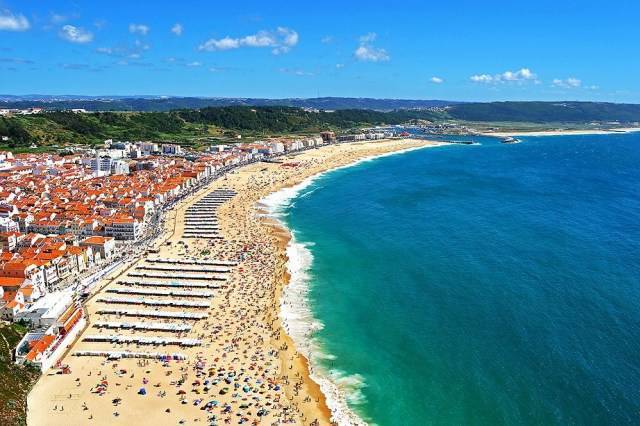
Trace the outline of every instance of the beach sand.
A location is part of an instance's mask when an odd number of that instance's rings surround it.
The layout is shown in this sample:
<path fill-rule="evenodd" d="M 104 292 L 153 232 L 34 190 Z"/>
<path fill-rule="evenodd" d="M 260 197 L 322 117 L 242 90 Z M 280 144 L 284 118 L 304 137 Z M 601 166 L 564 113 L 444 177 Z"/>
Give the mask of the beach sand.
<path fill-rule="evenodd" d="M 240 168 L 217 180 L 179 204 L 166 216 L 164 238 L 156 244 L 161 253 L 149 256 L 177 259 L 213 259 L 237 261 L 220 285 L 210 300 L 209 308 L 162 307 L 110 304 L 99 301 L 105 297 L 129 297 L 110 292 L 117 288 L 168 290 L 163 287 L 141 287 L 118 284 L 118 280 L 171 283 L 169 279 L 134 278 L 129 275 L 141 265 L 154 266 L 146 257 L 99 284 L 100 291 L 87 301 L 88 325 L 61 361 L 71 369 L 71 374 L 58 374 L 59 370 L 52 369 L 41 377 L 28 398 L 28 425 L 195 424 L 330 424 L 331 413 L 319 386 L 310 378 L 308 362 L 285 331 L 279 315 L 281 293 L 288 280 L 286 249 L 290 234 L 276 222 L 262 215 L 258 202 L 268 194 L 298 184 L 310 176 L 369 157 L 406 149 L 440 145 L 444 143 L 405 139 L 332 145 L 282 159 L 282 163 L 257 163 Z M 217 215 L 223 240 L 182 239 L 185 210 L 213 190 L 221 188 L 233 189 L 238 193 L 218 209 Z M 199 339 L 203 344 L 193 347 L 161 346 L 85 341 L 87 335 L 105 335 Z M 168 361 L 132 359 L 108 360 L 103 357 L 77 357 L 73 352 L 86 350 L 179 353 L 187 356 L 185 361 Z M 208 313 L 207 319 L 195 320 L 141 318 L 97 313 L 102 309 Z M 189 331 L 108 330 L 94 327 L 99 321 L 177 324 L 186 324 L 192 327 Z M 199 288 L 193 288 L 193 294 L 173 298 L 193 302 L 206 300 L 194 297 Z M 145 295 L 144 300 L 163 298 Z M 197 282 L 186 278 L 185 283 Z M 188 276 L 193 272 L 180 272 Z"/>
<path fill-rule="evenodd" d="M 551 136 L 574 135 L 583 135 L 606 134 L 616 134 L 636 132 L 640 131 L 640 128 L 634 128 L 616 128 L 604 130 L 599 130 L 595 129 L 591 130 L 586 129 L 584 130 L 558 130 L 536 131 L 525 131 L 503 132 L 482 132 L 481 134 L 485 136 L 504 137 L 527 136 Z"/>

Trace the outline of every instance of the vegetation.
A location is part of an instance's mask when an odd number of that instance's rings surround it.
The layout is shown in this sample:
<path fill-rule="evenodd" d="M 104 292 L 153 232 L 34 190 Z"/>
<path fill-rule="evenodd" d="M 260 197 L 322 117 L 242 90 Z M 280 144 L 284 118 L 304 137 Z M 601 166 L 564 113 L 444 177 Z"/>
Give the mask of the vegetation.
<path fill-rule="evenodd" d="M 640 104 L 621 104 L 594 102 L 492 102 L 490 103 L 471 103 L 459 104 L 452 106 L 447 109 L 448 114 L 453 118 L 466 121 L 517 122 L 548 123 L 554 122 L 575 123 L 586 123 L 594 121 L 603 122 L 613 121 L 624 122 L 633 122 L 640 121 Z"/>
<path fill-rule="evenodd" d="M 205 108 L 200 110 L 185 110 L 178 113 L 187 122 L 211 125 L 223 128 L 244 131 L 266 133 L 278 133 L 318 131 L 329 128 L 340 129 L 351 128 L 361 126 L 386 124 L 391 125 L 403 123 L 413 119 L 426 119 L 434 117 L 434 113 L 422 110 L 401 110 L 385 112 L 370 110 L 346 109 L 329 112 L 311 112 L 299 108 L 285 107 L 268 107 L 254 108 L 241 106 L 243 107 L 234 107 Z"/>
<path fill-rule="evenodd" d="M 217 142 L 228 142 L 240 134 L 250 139 L 287 134 L 307 134 L 329 129 L 339 130 L 378 125 L 393 125 L 424 120 L 438 121 L 455 120 L 471 123 L 511 123 L 554 126 L 560 125 L 567 126 L 583 125 L 590 122 L 640 122 L 640 105 L 582 102 L 494 102 L 490 103 L 463 103 L 436 110 L 414 109 L 400 109 L 389 111 L 381 111 L 369 109 L 338 109 L 334 111 L 311 111 L 307 109 L 285 106 L 263 106 L 259 107 L 243 106 L 206 107 L 199 109 L 181 109 L 165 112 L 116 112 L 76 113 L 65 111 L 53 111 L 40 114 L 0 117 L 0 136 L 7 136 L 8 140 L 2 141 L 1 149 L 23 150 L 33 145 L 52 148 L 73 144 L 98 144 L 106 139 L 172 141 L 195 148 Z"/>
<path fill-rule="evenodd" d="M 12 360 L 12 350 L 22 338 L 26 332 L 25 328 L 18 324 L 14 324 L 0 323 L 0 414 L 1 424 L 6 426 L 21 425 L 26 425 L 27 394 L 35 383 L 39 376 L 39 370 L 32 366 L 22 366 L 14 364 Z"/>
<path fill-rule="evenodd" d="M 72 144 L 96 144 L 110 138 L 118 140 L 171 140 L 187 144 L 197 136 L 202 136 L 193 125 L 188 124 L 175 113 L 77 113 L 57 111 L 40 114 L 1 118 L 0 125 L 0 136 L 9 136 L 8 141 L 4 141 L 3 145 L 10 149 L 30 146 L 32 144 L 51 147 Z"/>
<path fill-rule="evenodd" d="M 265 107 L 257 108 L 236 106 L 228 107 L 204 108 L 200 110 L 180 110 L 168 112 L 141 112 L 129 113 L 117 112 L 79 113 L 56 111 L 32 115 L 20 115 L 2 119 L 0 123 L 0 136 L 10 137 L 5 143 L 8 148 L 28 147 L 32 144 L 51 147 L 72 144 L 96 144 L 110 138 L 117 140 L 165 140 L 195 146 L 202 140 L 233 138 L 236 134 L 259 137 L 292 133 L 307 133 L 330 129 L 342 129 L 367 125 L 398 124 L 414 119 L 433 118 L 435 113 L 422 110 L 402 110 L 387 112 L 367 110 L 340 110 L 333 112 L 310 112 L 299 108 L 283 107 Z"/>
<path fill-rule="evenodd" d="M 32 136 L 17 120 L 8 119 L 4 117 L 0 117 L 0 136 L 6 136 L 10 139 L 8 142 L 9 146 L 17 146 L 30 144 L 33 140 Z"/>

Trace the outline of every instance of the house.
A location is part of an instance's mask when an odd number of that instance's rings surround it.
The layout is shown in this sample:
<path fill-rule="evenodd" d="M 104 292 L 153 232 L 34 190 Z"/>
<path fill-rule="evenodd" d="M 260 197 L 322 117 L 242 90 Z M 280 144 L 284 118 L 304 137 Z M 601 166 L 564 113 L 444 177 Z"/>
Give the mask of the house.
<path fill-rule="evenodd" d="M 19 232 L 19 223 L 15 221 L 8 217 L 0 217 L 0 232 Z"/>
<path fill-rule="evenodd" d="M 42 293 L 43 286 L 45 285 L 45 274 L 44 269 L 39 262 L 32 259 L 20 260 L 22 259 L 15 259 L 7 262 L 0 266 L 0 284 L 4 278 L 12 278 L 16 279 L 27 280 L 37 288 Z"/>
<path fill-rule="evenodd" d="M 12 252 L 16 249 L 17 245 L 17 233 L 13 232 L 0 232 L 0 250 Z"/>
<path fill-rule="evenodd" d="M 162 144 L 161 147 L 163 156 L 164 155 L 181 155 L 182 153 L 182 149 L 180 145 L 172 144 Z"/>
<path fill-rule="evenodd" d="M 45 372 L 65 353 L 67 346 L 83 329 L 85 322 L 83 309 L 72 302 L 71 303 L 57 304 L 46 311 L 48 318 L 42 324 L 45 328 L 27 333 L 18 344 L 16 348 L 16 363 L 30 362 Z"/>
<path fill-rule="evenodd" d="M 10 301 L 0 308 L 0 318 L 7 321 L 13 321 L 16 317 L 25 307 L 24 303 L 22 303 L 14 299 Z"/>
<path fill-rule="evenodd" d="M 73 293 L 68 290 L 62 290 L 48 293 L 28 306 L 25 310 L 17 315 L 16 320 L 21 320 L 27 322 L 31 327 L 40 329 L 49 327 L 55 324 L 57 320 L 73 303 Z"/>
<path fill-rule="evenodd" d="M 142 228 L 141 224 L 137 219 L 130 217 L 124 218 L 117 218 L 106 223 L 105 230 L 105 235 L 112 237 L 119 240 L 137 240 L 140 236 L 142 232 Z"/>
<path fill-rule="evenodd" d="M 334 132 L 330 131 L 325 131 L 320 133 L 320 135 L 324 143 L 333 143 L 336 141 L 336 137 Z"/>
<path fill-rule="evenodd" d="M 92 251 L 99 254 L 101 259 L 106 260 L 110 259 L 113 255 L 115 248 L 115 240 L 113 237 L 91 236 L 80 242 L 80 246 L 91 247 Z"/>
<path fill-rule="evenodd" d="M 75 264 L 73 269 L 81 273 L 93 266 L 93 254 L 91 246 L 71 246 L 67 248 L 67 252 L 72 260 Z"/>

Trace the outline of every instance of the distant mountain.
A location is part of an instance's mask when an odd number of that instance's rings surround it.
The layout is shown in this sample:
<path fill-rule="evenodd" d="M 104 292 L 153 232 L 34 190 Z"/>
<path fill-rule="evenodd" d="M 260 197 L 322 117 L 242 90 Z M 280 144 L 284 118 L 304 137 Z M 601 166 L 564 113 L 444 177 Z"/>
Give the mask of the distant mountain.
<path fill-rule="evenodd" d="M 492 102 L 490 103 L 467 103 L 453 105 L 447 108 L 447 112 L 452 118 L 469 121 L 494 122 L 527 122 L 542 123 L 565 122 L 578 122 L 583 123 L 595 121 L 600 122 L 616 121 L 621 122 L 640 122 L 640 104 L 622 104 L 599 102 Z"/>
<path fill-rule="evenodd" d="M 8 102 L 21 101 L 37 101 L 48 102 L 66 100 L 64 101 L 75 100 L 110 100 L 139 98 L 144 99 L 155 99 L 166 98 L 166 96 L 141 95 L 127 96 L 105 96 L 73 95 L 47 95 L 37 94 L 15 95 L 4 95 L 0 94 L 0 102 L 4 101 Z"/>
<path fill-rule="evenodd" d="M 254 98 L 210 98 L 188 97 L 134 96 L 129 97 L 121 96 L 111 96 L 37 95 L 14 96 L 10 95 L 0 95 L 0 108 L 19 108 L 40 107 L 48 109 L 85 109 L 89 111 L 167 111 L 179 109 L 198 109 L 208 107 L 241 106 L 282 106 L 330 110 L 353 109 L 362 109 L 382 111 L 388 111 L 400 109 L 424 109 L 434 107 L 443 107 L 456 104 L 456 102 L 437 100 L 417 100 L 331 97 L 313 98 L 292 98 L 276 99 Z"/>
<path fill-rule="evenodd" d="M 176 109 L 194 109 L 210 107 L 239 106 L 285 106 L 303 108 L 312 108 L 326 110 L 349 109 L 367 109 L 379 111 L 389 111 L 399 109 L 421 109 L 435 107 L 443 107 L 456 104 L 456 102 L 433 100 L 388 99 L 360 98 L 339 98 L 335 97 L 302 99 L 298 98 L 273 99 L 253 98 L 198 98 L 147 96 L 82 96 L 66 95 L 62 96 L 30 95 L 19 96 L 5 95 L 0 95 L 0 108 L 29 108 L 34 107 L 61 110 L 66 109 L 82 108 L 88 111 L 168 111 Z"/>
<path fill-rule="evenodd" d="M 621 104 L 601 102 L 580 102 L 568 101 L 546 102 L 529 101 L 517 102 L 458 102 L 438 100 L 419 100 L 334 97 L 269 99 L 263 98 L 212 98 L 190 97 L 138 96 L 102 96 L 50 95 L 0 95 L 0 108 L 12 108 L 23 109 L 33 107 L 40 107 L 51 110 L 85 109 L 89 111 L 117 111 L 162 112 L 178 110 L 199 110 L 205 108 L 228 107 L 288 107 L 320 110 L 324 111 L 363 110 L 383 112 L 410 110 L 423 110 L 431 108 L 444 108 L 445 113 L 439 114 L 439 118 L 483 122 L 522 122 L 545 123 L 576 122 L 585 123 L 594 121 L 603 122 L 611 121 L 628 122 L 640 122 L 640 104 Z"/>

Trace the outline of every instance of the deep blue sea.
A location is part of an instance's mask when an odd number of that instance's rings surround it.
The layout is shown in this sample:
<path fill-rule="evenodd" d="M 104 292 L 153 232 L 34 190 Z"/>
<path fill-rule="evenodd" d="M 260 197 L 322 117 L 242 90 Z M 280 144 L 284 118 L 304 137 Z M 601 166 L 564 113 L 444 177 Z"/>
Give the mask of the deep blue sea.
<path fill-rule="evenodd" d="M 475 138 L 481 145 L 431 148 L 385 157 L 328 173 L 307 186 L 285 209 L 284 221 L 313 258 L 308 271 L 308 303 L 313 316 L 323 327 L 312 335 L 317 349 L 330 356 L 318 361 L 323 374 L 331 374 L 349 394 L 350 407 L 368 422 L 383 425 L 491 425 L 640 424 L 640 134 L 523 138 L 523 143 L 505 146 L 490 138 Z"/>

